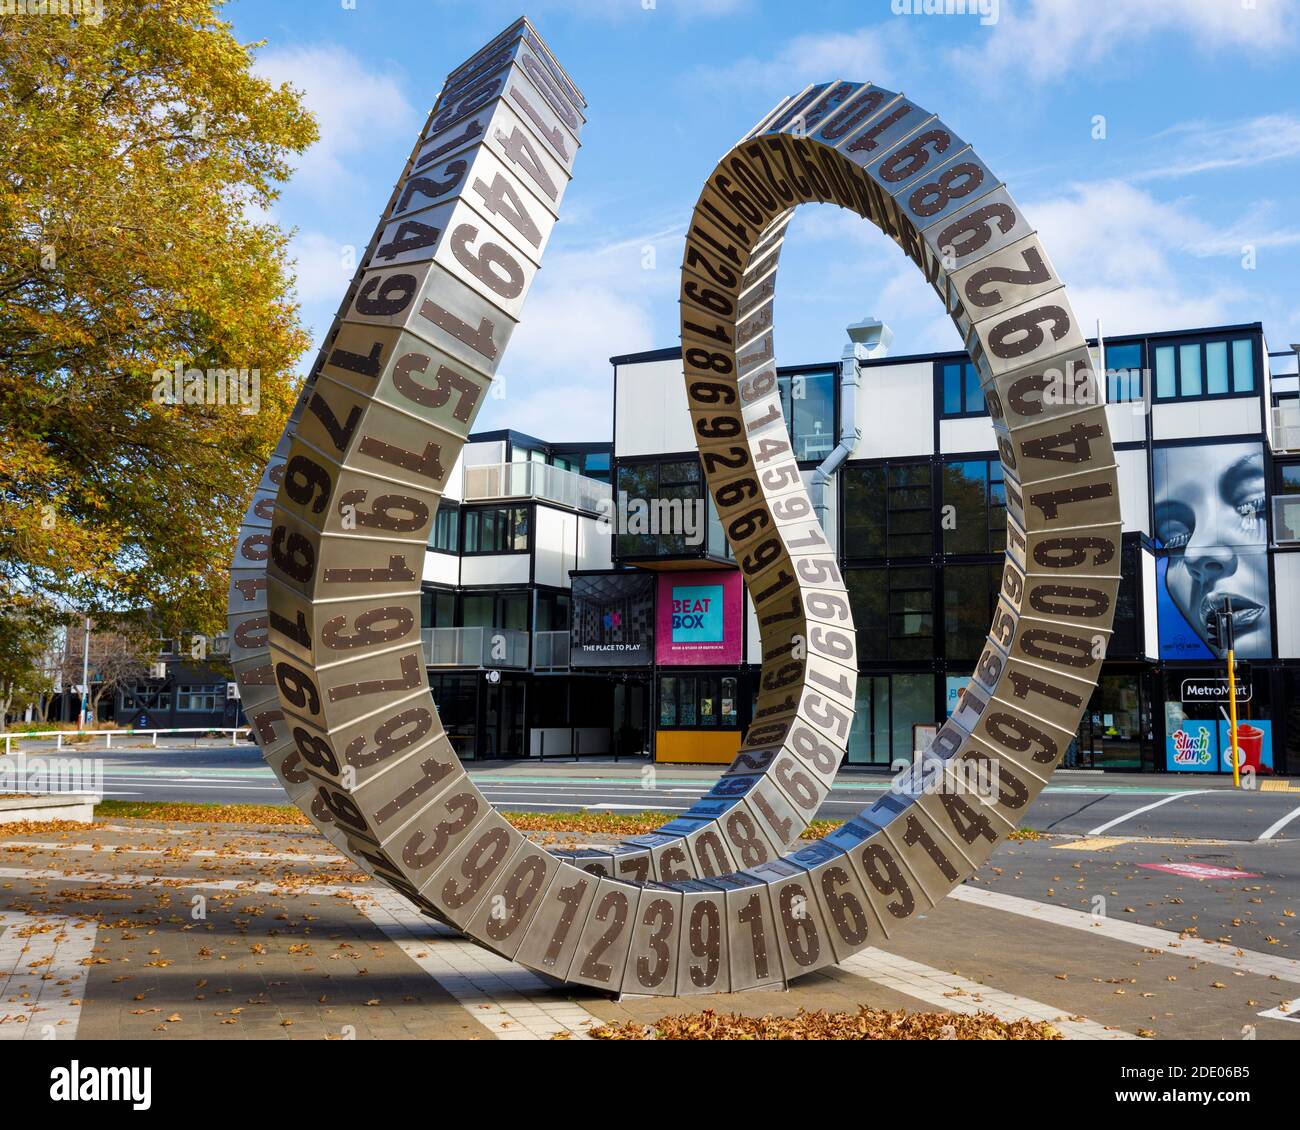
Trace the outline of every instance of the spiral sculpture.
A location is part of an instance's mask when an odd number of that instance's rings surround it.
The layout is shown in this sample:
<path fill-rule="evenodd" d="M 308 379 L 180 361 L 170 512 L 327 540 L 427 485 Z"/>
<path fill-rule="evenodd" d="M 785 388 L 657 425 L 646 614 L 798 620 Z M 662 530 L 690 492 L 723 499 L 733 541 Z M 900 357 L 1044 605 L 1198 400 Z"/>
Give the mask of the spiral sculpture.
<path fill-rule="evenodd" d="M 230 632 L 243 703 L 264 755 L 294 801 L 341 851 L 428 913 L 492 950 L 560 981 L 640 994 L 685 995 L 780 985 L 885 939 L 976 871 L 1041 790 L 1073 736 L 1096 682 L 1111 627 L 1119 578 L 1120 525 L 1115 460 L 1088 350 L 1057 274 L 1009 193 L 963 139 L 906 97 L 865 82 L 819 83 L 780 103 L 710 173 L 688 228 L 681 277 L 681 330 L 687 399 L 707 484 L 758 615 L 763 659 L 756 713 L 736 759 L 699 803 L 655 832 L 603 849 L 554 854 L 528 840 L 491 808 L 464 771 L 431 701 L 420 639 L 420 583 L 424 553 L 438 501 L 518 320 L 569 179 L 587 104 L 530 24 L 521 19 L 450 74 L 383 215 L 241 530 L 231 573 Z M 832 202 L 873 222 L 917 265 L 953 320 L 980 375 L 1005 475 L 1008 540 L 997 610 L 974 676 L 928 749 L 875 803 L 824 839 L 794 846 L 823 801 L 845 754 L 856 699 L 857 659 L 851 607 L 834 552 L 814 512 L 784 426 L 774 361 L 773 308 L 780 249 L 794 208 Z"/>

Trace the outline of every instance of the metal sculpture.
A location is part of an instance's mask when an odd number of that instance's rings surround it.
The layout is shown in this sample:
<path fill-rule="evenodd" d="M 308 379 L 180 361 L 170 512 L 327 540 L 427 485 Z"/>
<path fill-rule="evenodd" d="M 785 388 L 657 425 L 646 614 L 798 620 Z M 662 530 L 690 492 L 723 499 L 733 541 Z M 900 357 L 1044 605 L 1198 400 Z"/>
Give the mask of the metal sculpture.
<path fill-rule="evenodd" d="M 266 756 L 296 801 L 340 848 L 429 913 L 493 950 L 564 982 L 661 995 L 734 991 L 786 982 L 873 944 L 975 872 L 1041 789 L 1071 738 L 1099 673 L 1118 589 L 1120 528 L 1114 459 L 1088 353 L 1055 271 L 1005 189 L 956 134 L 903 96 L 860 82 L 817 85 L 778 105 L 710 175 L 689 227 L 682 273 L 682 342 L 688 401 L 709 489 L 758 612 L 764 656 L 757 713 L 736 760 L 702 801 L 655 833 L 597 852 L 550 854 L 516 831 L 478 794 L 441 727 L 429 694 L 419 636 L 420 567 L 437 502 L 518 317 L 572 167 L 586 103 L 526 20 L 518 22 L 451 74 L 401 178 L 241 533 L 232 576 L 231 635 L 246 708 Z M 835 202 L 878 224 L 922 270 L 959 328 L 984 385 L 1007 483 L 1008 547 L 997 614 L 974 677 L 929 749 L 876 803 L 828 837 L 784 855 L 820 805 L 843 757 L 854 710 L 857 669 L 851 610 L 836 560 L 815 517 L 785 430 L 773 366 L 772 313 L 779 248 L 793 208 L 809 202 Z"/>

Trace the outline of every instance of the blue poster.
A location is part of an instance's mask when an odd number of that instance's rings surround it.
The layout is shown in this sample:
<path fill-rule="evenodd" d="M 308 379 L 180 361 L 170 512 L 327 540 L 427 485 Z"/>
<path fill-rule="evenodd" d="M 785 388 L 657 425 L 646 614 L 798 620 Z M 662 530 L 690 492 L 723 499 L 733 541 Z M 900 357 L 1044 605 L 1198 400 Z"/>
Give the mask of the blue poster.
<path fill-rule="evenodd" d="M 672 589 L 672 613 L 671 638 L 674 643 L 721 643 L 723 639 L 723 585 L 674 585 Z"/>
<path fill-rule="evenodd" d="M 1249 768 L 1256 772 L 1273 773 L 1271 722 L 1266 720 L 1238 720 L 1238 746 L 1240 751 L 1239 764 L 1243 770 Z M 1229 734 L 1230 728 L 1228 721 L 1220 719 L 1218 723 L 1218 736 L 1221 753 L 1221 769 L 1231 772 L 1232 764 Z"/>
<path fill-rule="evenodd" d="M 1166 733 L 1166 770 L 1174 771 L 1216 772 L 1219 745 L 1215 721 L 1184 719 L 1174 731 Z"/>
<path fill-rule="evenodd" d="M 1193 772 L 1232 772 L 1232 765 L 1229 736 L 1230 725 L 1226 719 L 1202 720 L 1184 719 L 1166 738 L 1166 769 L 1170 771 Z M 1239 720 L 1238 731 L 1241 769 L 1269 774 L 1273 772 L 1271 722 L 1267 720 Z"/>

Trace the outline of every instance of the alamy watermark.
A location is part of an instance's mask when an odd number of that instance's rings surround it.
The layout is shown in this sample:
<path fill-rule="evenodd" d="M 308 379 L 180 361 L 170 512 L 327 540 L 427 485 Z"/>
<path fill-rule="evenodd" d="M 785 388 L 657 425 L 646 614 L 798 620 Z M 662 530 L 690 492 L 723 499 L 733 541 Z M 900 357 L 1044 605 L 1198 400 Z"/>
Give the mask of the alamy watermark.
<path fill-rule="evenodd" d="M 152 397 L 154 403 L 172 405 L 237 405 L 242 415 L 256 415 L 260 407 L 260 369 L 210 368 L 204 370 L 196 368 L 185 368 L 178 360 L 171 369 L 158 369 L 153 372 L 154 382 Z"/>
<path fill-rule="evenodd" d="M 102 22 L 105 12 L 104 0 L 0 0 L 0 16 L 24 15 L 29 16 L 55 16 L 74 17 L 94 26 Z"/>
<path fill-rule="evenodd" d="M 604 533 L 638 536 L 680 536 L 688 546 L 700 546 L 705 540 L 705 503 L 703 499 L 661 498 L 647 499 L 630 497 L 627 491 L 619 491 L 617 498 L 601 499 L 598 505 L 598 528 Z"/>
<path fill-rule="evenodd" d="M 924 15 L 928 16 L 951 15 L 977 16 L 981 25 L 988 26 L 997 24 L 1000 13 L 1000 0 L 891 0 L 890 9 L 894 15 Z"/>
<path fill-rule="evenodd" d="M 40 795 L 54 793 L 103 793 L 104 769 L 103 760 L 99 758 L 86 758 L 60 757 L 53 759 L 38 756 L 32 757 L 20 752 L 0 757 L 0 793 L 23 793 Z"/>

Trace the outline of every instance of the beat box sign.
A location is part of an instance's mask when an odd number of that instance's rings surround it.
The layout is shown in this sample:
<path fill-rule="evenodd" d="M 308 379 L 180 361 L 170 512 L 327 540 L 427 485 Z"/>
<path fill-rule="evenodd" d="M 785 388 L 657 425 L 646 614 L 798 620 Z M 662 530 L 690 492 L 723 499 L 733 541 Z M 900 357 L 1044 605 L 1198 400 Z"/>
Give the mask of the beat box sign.
<path fill-rule="evenodd" d="M 672 601 L 672 637 L 674 642 L 689 643 L 719 643 L 723 641 L 723 587 L 719 585 L 701 586 L 674 586 Z"/>
<path fill-rule="evenodd" d="M 1229 701 L 1229 686 L 1227 678 L 1193 679 L 1184 680 L 1182 684 L 1181 699 L 1183 703 L 1203 702 L 1218 703 L 1225 703 Z M 1236 698 L 1238 702 L 1250 702 L 1252 693 L 1251 684 L 1247 681 L 1237 680 L 1236 687 Z"/>

